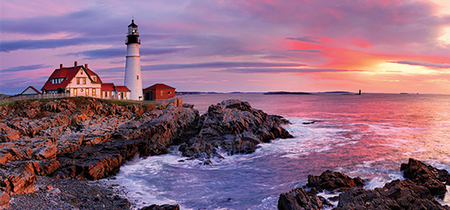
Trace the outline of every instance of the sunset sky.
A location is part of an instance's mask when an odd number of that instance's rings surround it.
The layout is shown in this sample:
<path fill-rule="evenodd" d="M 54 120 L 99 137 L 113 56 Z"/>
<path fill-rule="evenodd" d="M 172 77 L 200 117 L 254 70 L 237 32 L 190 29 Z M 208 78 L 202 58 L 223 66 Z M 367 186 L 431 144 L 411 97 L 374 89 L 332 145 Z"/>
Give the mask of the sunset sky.
<path fill-rule="evenodd" d="M 59 65 L 70 66 L 77 60 L 79 65 L 87 63 L 105 82 L 113 82 L 117 85 L 123 85 L 126 48 L 125 41 L 127 28 L 133 17 L 139 28 L 141 41 L 140 50 L 143 88 L 160 82 L 176 87 L 178 91 L 214 91 L 221 92 L 244 91 L 250 92 L 279 91 L 304 91 L 311 92 L 343 90 L 356 92 L 360 89 L 365 92 L 450 94 L 450 1 L 446 0 L 240 0 L 155 0 L 148 1 L 39 0 L 1 0 L 0 40 L 0 94 L 18 94 L 31 85 L 40 90 L 50 75 Z"/>

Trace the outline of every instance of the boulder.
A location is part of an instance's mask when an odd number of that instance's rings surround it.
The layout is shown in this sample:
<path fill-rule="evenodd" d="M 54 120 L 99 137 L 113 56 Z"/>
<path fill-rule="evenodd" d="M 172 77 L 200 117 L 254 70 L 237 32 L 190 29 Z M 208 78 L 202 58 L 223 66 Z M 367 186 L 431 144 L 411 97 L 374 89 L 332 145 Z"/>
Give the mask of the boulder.
<path fill-rule="evenodd" d="M 257 149 L 257 145 L 263 142 L 267 142 L 277 138 L 293 138 L 281 125 L 288 123 L 286 120 L 279 116 L 269 115 L 260 110 L 253 109 L 248 102 L 236 100 L 226 100 L 216 105 L 211 105 L 206 113 L 199 118 L 199 120 L 191 130 L 197 130 L 196 135 L 181 145 L 179 149 L 185 156 L 206 159 L 216 156 L 220 158 L 219 149 L 230 154 L 241 154 L 252 153 Z"/>
<path fill-rule="evenodd" d="M 6 193 L 5 192 L 0 190 L 0 209 L 8 209 L 9 207 L 10 195 Z"/>
<path fill-rule="evenodd" d="M 308 182 L 306 186 L 311 188 L 315 188 L 316 190 L 321 191 L 325 190 L 332 191 L 337 190 L 342 191 L 349 188 L 359 187 L 363 187 L 364 183 L 364 182 L 360 177 L 352 178 L 351 178 L 346 175 L 339 172 L 335 172 L 328 170 L 324 172 L 319 176 L 308 175 Z"/>
<path fill-rule="evenodd" d="M 410 158 L 407 164 L 402 164 L 400 170 L 403 171 L 404 177 L 409 179 L 416 183 L 416 184 L 424 186 L 429 189 L 431 194 L 437 196 L 444 196 L 447 191 L 444 182 L 450 183 L 450 175 L 444 170 L 440 170 L 435 168 L 431 166 L 427 166 L 427 165 L 417 160 Z"/>
<path fill-rule="evenodd" d="M 303 209 L 316 210 L 323 209 L 324 206 L 327 206 L 332 207 L 332 205 L 324 198 L 323 197 L 308 193 L 302 188 L 298 188 L 296 189 L 289 191 L 291 192 L 281 194 L 279 198 L 278 205 L 278 209 L 281 210 L 299 210 Z"/>
<path fill-rule="evenodd" d="M 34 183 L 37 179 L 38 178 L 34 175 L 24 174 L 16 174 L 12 172 L 8 171 L 1 171 L 0 174 L 0 184 L 1 190 L 5 192 L 6 193 L 13 195 L 14 194 L 19 194 L 30 193 L 34 192 L 35 187 Z"/>

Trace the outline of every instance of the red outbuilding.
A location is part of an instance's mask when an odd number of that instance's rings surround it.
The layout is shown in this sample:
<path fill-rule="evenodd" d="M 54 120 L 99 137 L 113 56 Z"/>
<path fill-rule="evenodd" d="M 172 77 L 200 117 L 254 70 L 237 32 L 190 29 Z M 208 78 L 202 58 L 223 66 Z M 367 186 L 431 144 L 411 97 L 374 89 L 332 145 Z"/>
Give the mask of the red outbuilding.
<path fill-rule="evenodd" d="M 175 88 L 161 83 L 158 83 L 156 84 L 146 88 L 143 91 L 145 101 L 146 100 L 163 100 L 171 98 L 175 96 Z"/>

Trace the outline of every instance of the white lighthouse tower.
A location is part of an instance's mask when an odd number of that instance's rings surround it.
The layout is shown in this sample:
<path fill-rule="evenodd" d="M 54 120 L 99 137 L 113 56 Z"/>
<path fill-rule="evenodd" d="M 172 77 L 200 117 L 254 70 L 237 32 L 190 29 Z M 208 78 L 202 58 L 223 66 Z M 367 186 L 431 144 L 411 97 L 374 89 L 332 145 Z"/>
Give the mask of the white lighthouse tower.
<path fill-rule="evenodd" d="M 142 83 L 140 62 L 139 47 L 140 43 L 138 30 L 138 26 L 134 23 L 133 19 L 132 22 L 128 27 L 128 32 L 126 42 L 127 47 L 126 64 L 125 70 L 124 85 L 131 91 L 130 96 L 130 100 L 143 100 L 143 96 Z"/>

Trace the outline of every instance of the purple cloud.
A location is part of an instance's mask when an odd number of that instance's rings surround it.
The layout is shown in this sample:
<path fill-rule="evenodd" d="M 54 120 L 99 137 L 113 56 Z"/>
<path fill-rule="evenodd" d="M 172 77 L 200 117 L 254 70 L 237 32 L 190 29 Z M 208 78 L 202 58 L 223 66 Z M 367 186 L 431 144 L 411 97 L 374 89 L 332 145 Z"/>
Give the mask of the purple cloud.
<path fill-rule="evenodd" d="M 240 68 L 245 67 L 243 68 L 264 67 L 294 67 L 305 66 L 304 64 L 294 63 L 281 63 L 259 62 L 207 62 L 206 63 L 202 63 L 180 64 L 162 64 L 145 66 L 141 69 L 146 70 L 164 70 L 185 69 L 189 69 L 210 68 L 212 69 L 217 68 Z"/>
<path fill-rule="evenodd" d="M 309 36 L 306 36 L 298 38 L 290 37 L 285 38 L 288 40 L 293 40 L 302 42 L 317 43 L 321 44 L 323 42 L 320 42 L 318 37 Z"/>
<path fill-rule="evenodd" d="M 291 50 L 297 52 L 314 53 L 322 53 L 325 51 L 310 49 L 306 49 L 308 50 Z"/>
<path fill-rule="evenodd" d="M 421 66 L 435 68 L 450 68 L 450 64 L 443 64 L 426 62 L 410 61 L 390 61 L 390 63 L 406 64 L 409 65 Z"/>
<path fill-rule="evenodd" d="M 336 69 L 323 69 L 303 68 L 231 68 L 233 69 L 228 69 L 220 70 L 220 72 L 235 73 L 310 73 L 329 72 L 344 72 L 348 70 Z"/>
<path fill-rule="evenodd" d="M 40 64 L 34 64 L 36 65 L 31 65 L 17 66 L 4 69 L 1 69 L 0 72 L 2 73 L 11 72 L 15 72 L 26 71 L 39 69 L 52 67 L 50 65 Z"/>
<path fill-rule="evenodd" d="M 124 47 L 122 48 L 114 48 L 98 49 L 79 52 L 75 53 L 69 53 L 61 55 L 63 56 L 85 56 L 88 60 L 99 59 L 103 59 L 119 57 L 124 57 L 126 54 L 126 48 Z M 141 56 L 150 55 L 159 55 L 175 53 L 185 50 L 187 49 L 185 48 L 141 48 L 140 50 L 140 54 Z"/>
<path fill-rule="evenodd" d="M 294 67 L 307 66 L 299 63 L 282 63 L 260 62 L 207 62 L 205 63 L 200 63 L 178 64 L 164 64 L 146 65 L 142 65 L 141 68 L 142 71 L 160 71 L 169 70 L 190 69 L 213 69 L 236 68 L 265 68 L 288 67 Z M 97 72 L 117 72 L 124 71 L 124 67 L 115 67 L 113 68 L 109 68 L 94 70 Z"/>

